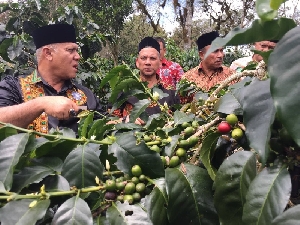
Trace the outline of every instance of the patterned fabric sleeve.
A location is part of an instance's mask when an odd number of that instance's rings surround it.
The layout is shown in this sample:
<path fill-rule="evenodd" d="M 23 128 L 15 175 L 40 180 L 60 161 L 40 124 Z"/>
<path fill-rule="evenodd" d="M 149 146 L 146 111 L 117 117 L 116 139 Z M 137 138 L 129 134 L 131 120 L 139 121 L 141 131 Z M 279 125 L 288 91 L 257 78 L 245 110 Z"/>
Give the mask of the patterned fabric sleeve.
<path fill-rule="evenodd" d="M 130 114 L 131 109 L 132 111 L 133 106 L 131 104 L 127 103 L 126 104 L 123 108 L 121 108 L 117 109 L 112 112 L 112 115 L 115 116 L 120 117 L 118 118 L 123 118 Z"/>

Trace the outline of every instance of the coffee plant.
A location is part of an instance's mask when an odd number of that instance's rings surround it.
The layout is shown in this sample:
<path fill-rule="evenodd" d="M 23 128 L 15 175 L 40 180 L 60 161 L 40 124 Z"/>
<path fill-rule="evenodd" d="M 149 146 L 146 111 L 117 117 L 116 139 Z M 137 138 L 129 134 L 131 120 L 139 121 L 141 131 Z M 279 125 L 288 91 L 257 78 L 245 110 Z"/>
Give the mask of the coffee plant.
<path fill-rule="evenodd" d="M 287 224 L 297 224 L 300 218 L 297 203 L 299 191 L 300 131 L 298 124 L 300 119 L 298 111 L 300 104 L 297 83 L 299 83 L 298 64 L 300 57 L 297 53 L 300 45 L 300 31 L 293 20 L 274 17 L 282 1 L 256 1 L 259 17 L 249 28 L 232 30 L 225 38 L 217 38 L 212 45 L 210 52 L 221 46 L 246 44 L 261 40 L 276 39 L 280 40 L 273 52 L 261 53 L 265 60 L 257 64 L 255 68 L 246 67 L 243 71 L 234 74 L 208 92 L 203 92 L 183 79 L 178 86 L 178 92 L 185 95 L 194 95 L 191 102 L 170 107 L 166 104 L 159 105 L 161 113 L 148 117 L 144 111 L 151 104 L 159 104 L 158 99 L 165 96 L 158 88 L 148 89 L 146 83 L 140 82 L 138 72 L 125 65 L 115 67 L 104 77 L 99 85 L 100 89 L 109 84 L 111 91 L 109 100 L 112 104 L 112 111 L 120 106 L 126 99 L 118 99 L 118 95 L 121 91 L 138 97 L 139 101 L 134 105 L 127 123 L 107 123 L 116 118 L 111 115 L 101 115 L 97 112 L 85 111 L 79 114 L 79 129 L 77 134 L 68 129 L 52 130 L 47 135 L 8 124 L 0 123 L 0 225 L 20 224 L 24 225 L 63 224 L 173 224 L 270 224 L 274 225 Z M 147 123 L 143 126 L 134 124 L 135 118 L 141 118 Z"/>

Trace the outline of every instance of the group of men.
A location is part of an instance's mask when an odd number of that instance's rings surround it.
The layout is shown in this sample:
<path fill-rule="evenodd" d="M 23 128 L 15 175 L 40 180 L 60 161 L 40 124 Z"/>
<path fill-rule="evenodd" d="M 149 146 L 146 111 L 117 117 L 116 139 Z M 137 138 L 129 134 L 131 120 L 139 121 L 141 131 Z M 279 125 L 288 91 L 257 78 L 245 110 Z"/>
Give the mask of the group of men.
<path fill-rule="evenodd" d="M 77 132 L 78 126 L 78 119 L 76 115 L 81 109 L 98 111 L 104 115 L 108 113 L 103 111 L 98 99 L 89 89 L 73 81 L 76 76 L 80 56 L 78 52 L 78 46 L 76 43 L 76 34 L 73 26 L 66 24 L 53 24 L 36 29 L 33 34 L 33 38 L 36 48 L 36 53 L 38 66 L 34 72 L 30 75 L 17 77 L 7 76 L 0 83 L 0 121 L 4 123 L 10 123 L 20 127 L 31 129 L 43 133 L 48 133 L 51 128 L 58 128 L 67 127 Z M 136 60 L 136 65 L 140 72 L 140 77 L 142 81 L 147 81 L 149 89 L 156 86 L 169 95 L 159 101 L 162 103 L 166 102 L 170 106 L 180 102 L 179 98 L 175 91 L 176 85 L 181 79 L 186 79 L 195 83 L 196 85 L 204 90 L 208 90 L 232 74 L 236 70 L 245 66 L 250 61 L 258 61 L 262 60 L 257 54 L 251 58 L 236 60 L 230 68 L 224 66 L 223 61 L 224 55 L 223 48 L 219 48 L 204 58 L 211 44 L 220 35 L 215 31 L 201 35 L 198 39 L 197 43 L 199 54 L 201 61 L 199 65 L 185 73 L 179 64 L 165 59 L 166 47 L 165 40 L 157 36 L 156 38 L 148 37 L 144 38 L 139 44 L 138 49 L 138 56 Z M 115 114 L 122 118 L 128 116 L 133 106 L 139 99 L 131 96 Z M 267 41 L 266 42 L 256 43 L 258 50 L 272 49 L 275 46 L 271 42 Z M 157 105 L 151 105 L 145 110 L 149 115 L 161 112 Z M 136 123 L 143 124 L 141 119 Z"/>

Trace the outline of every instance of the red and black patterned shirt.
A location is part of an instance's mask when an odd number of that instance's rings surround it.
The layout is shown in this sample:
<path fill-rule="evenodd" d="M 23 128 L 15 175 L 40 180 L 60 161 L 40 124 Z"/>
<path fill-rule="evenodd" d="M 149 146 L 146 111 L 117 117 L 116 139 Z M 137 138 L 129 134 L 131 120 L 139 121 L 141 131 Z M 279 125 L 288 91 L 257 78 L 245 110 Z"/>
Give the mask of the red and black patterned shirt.
<path fill-rule="evenodd" d="M 163 83 L 164 88 L 169 89 L 176 89 L 176 85 L 180 80 L 184 72 L 182 68 L 178 63 L 166 60 L 167 59 L 163 59 L 162 61 L 162 65 L 157 71 L 157 75 L 158 73 L 161 80 L 162 85 Z"/>

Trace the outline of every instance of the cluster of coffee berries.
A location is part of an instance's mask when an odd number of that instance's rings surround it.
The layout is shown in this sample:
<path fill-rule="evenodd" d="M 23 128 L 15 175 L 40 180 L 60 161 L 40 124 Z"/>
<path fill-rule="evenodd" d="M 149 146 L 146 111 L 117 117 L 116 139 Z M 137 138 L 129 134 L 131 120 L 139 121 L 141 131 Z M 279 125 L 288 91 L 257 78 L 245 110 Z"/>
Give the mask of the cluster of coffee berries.
<path fill-rule="evenodd" d="M 131 178 L 129 175 L 125 175 L 121 177 L 119 177 L 115 179 L 110 179 L 106 180 L 105 185 L 105 191 L 106 189 L 105 196 L 104 196 L 106 200 L 115 201 L 119 201 L 121 202 L 128 201 L 129 205 L 140 201 L 145 195 L 150 193 L 152 191 L 146 185 L 148 181 L 146 177 L 143 173 L 142 175 L 142 170 L 140 166 L 138 165 L 134 165 L 131 170 L 131 172 L 133 176 Z"/>
<path fill-rule="evenodd" d="M 226 116 L 226 121 L 222 121 L 222 122 L 218 124 L 217 128 L 218 132 L 223 133 L 221 134 L 226 134 L 230 132 L 231 132 L 231 137 L 236 140 L 242 138 L 243 134 L 243 133 L 242 129 L 236 126 L 238 122 L 238 119 L 236 115 L 234 114 L 230 114 Z"/>

